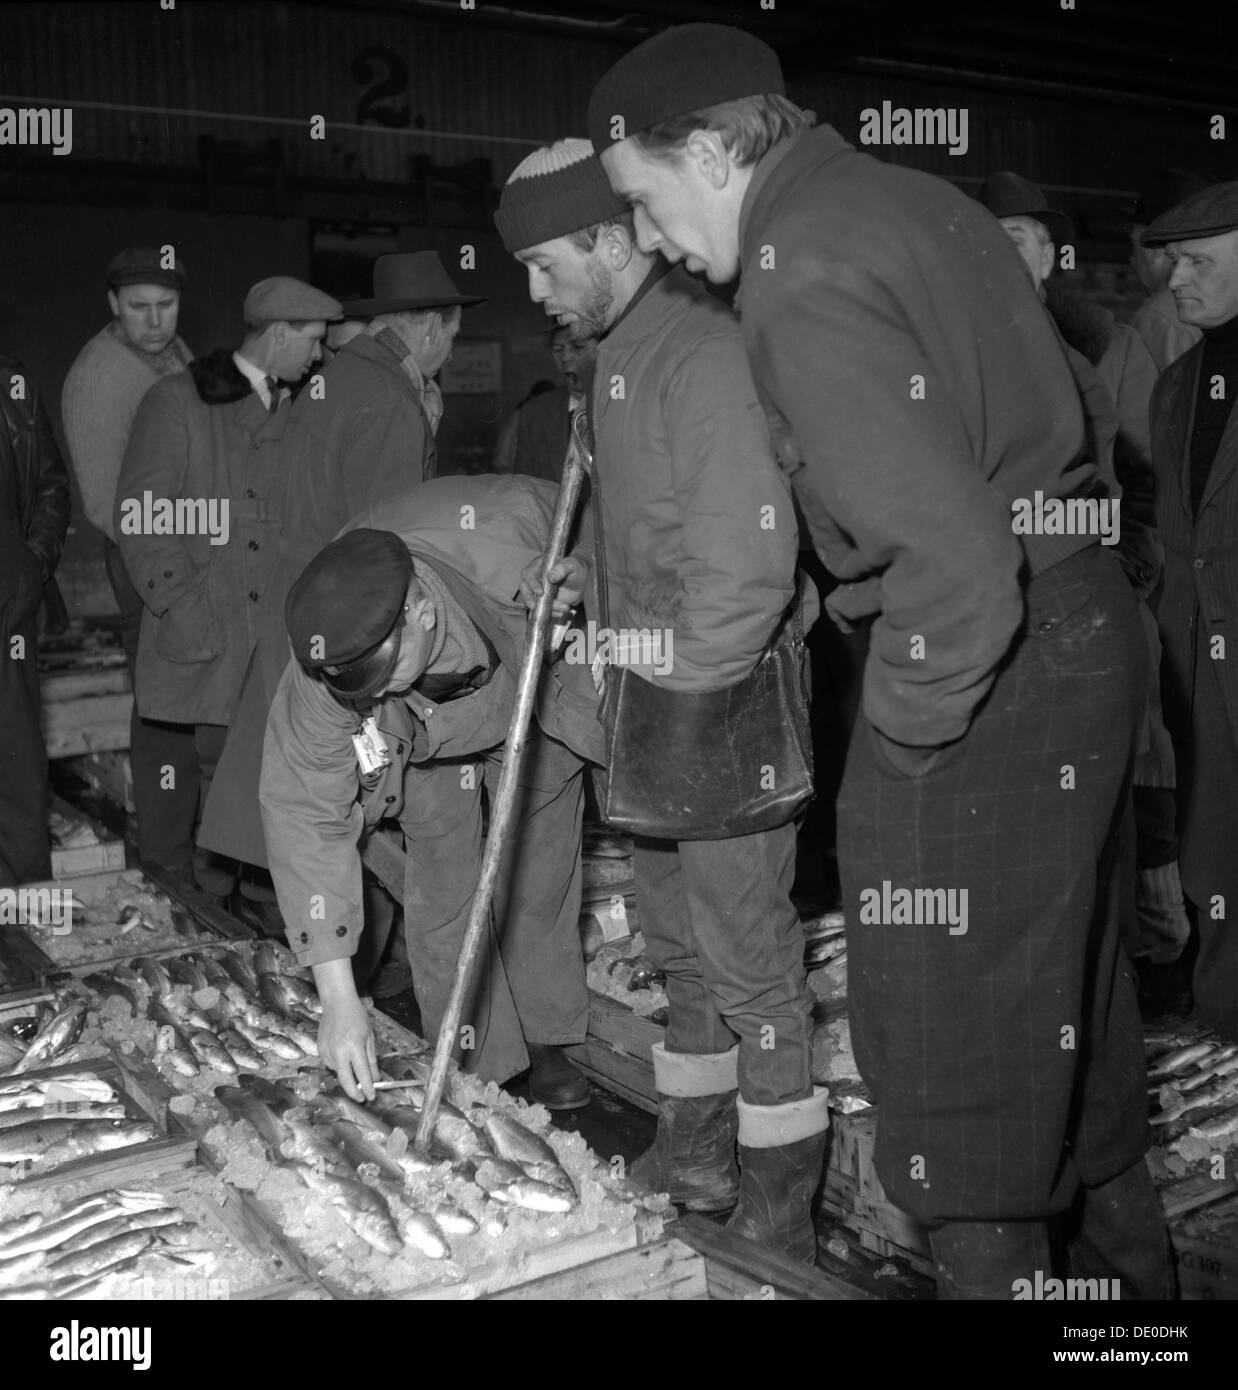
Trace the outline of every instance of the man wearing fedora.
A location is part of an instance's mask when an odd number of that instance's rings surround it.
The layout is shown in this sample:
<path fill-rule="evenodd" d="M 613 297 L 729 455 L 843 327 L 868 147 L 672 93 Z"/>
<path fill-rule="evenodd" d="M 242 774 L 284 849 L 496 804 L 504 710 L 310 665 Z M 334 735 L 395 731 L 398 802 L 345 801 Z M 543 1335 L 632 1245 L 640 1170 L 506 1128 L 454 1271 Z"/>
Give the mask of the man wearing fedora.
<path fill-rule="evenodd" d="M 432 1039 L 440 1026 L 481 865 L 483 783 L 493 794 L 501 768 L 528 625 L 518 594 L 523 570 L 543 553 L 555 510 L 557 487 L 541 479 L 488 476 L 438 478 L 370 506 L 308 564 L 287 597 L 287 632 L 292 652 L 271 707 L 262 760 L 261 804 L 270 861 L 291 948 L 315 976 L 324 1007 L 318 1045 L 351 1097 L 373 1099 L 375 1046 L 350 965 L 362 932 L 361 832 L 382 820 L 399 821 L 406 851 L 405 932 L 424 1033 Z M 491 930 L 466 998 L 456 1056 L 463 1067 L 500 1084 L 529 1067 L 532 1098 L 555 1110 L 588 1104 L 589 1087 L 561 1050 L 585 1039 L 588 1009 L 579 927 L 583 763 L 604 758 L 592 678 L 586 665 L 557 660 L 543 667 L 510 837 L 499 872 Z"/>
<path fill-rule="evenodd" d="M 255 283 L 243 302 L 245 337 L 237 351 L 222 350 L 191 362 L 188 372 L 169 375 L 147 391 L 136 413 L 116 488 L 112 522 L 125 567 L 145 605 L 138 651 L 137 705 L 144 718 L 194 725 L 203 799 L 207 796 L 259 632 L 260 604 L 277 560 L 280 518 L 271 500 L 279 467 L 279 443 L 289 412 L 287 383 L 295 383 L 319 360 L 327 320 L 341 316 L 338 301 L 302 281 L 280 275 Z M 236 882 L 233 867 L 207 862 L 196 868 L 201 885 L 216 896 L 229 896 Z M 183 534 L 155 521 L 154 506 L 183 500 L 205 510 L 205 515 L 186 509 Z"/>
<path fill-rule="evenodd" d="M 368 319 L 368 325 L 343 345 L 322 373 L 321 386 L 302 390 L 293 403 L 279 449 L 279 469 L 271 504 L 281 523 L 280 553 L 262 604 L 261 633 L 211 799 L 207 803 L 199 842 L 216 852 L 265 866 L 257 793 L 263 734 L 271 699 L 289 657 L 283 606 L 292 584 L 310 560 L 358 511 L 435 475 L 435 433 L 442 410 L 441 394 L 433 376 L 449 358 L 464 307 L 484 301 L 459 293 L 434 251 L 379 256 L 373 271 L 374 297 L 347 304 L 348 319 Z"/>
<path fill-rule="evenodd" d="M 143 396 L 161 377 L 183 371 L 194 356 L 177 332 L 187 272 L 183 261 L 175 254 L 169 266 L 158 248 L 128 247 L 114 256 L 104 271 L 111 320 L 83 346 L 66 375 L 60 407 L 72 467 L 87 518 L 104 536 L 104 566 L 121 615 L 120 633 L 132 681 L 136 688 L 139 637 L 144 604 L 124 568 L 114 533 L 113 512 L 117 482 L 135 413 Z M 199 814 L 199 770 L 192 726 L 143 719 L 135 699 L 130 725 L 130 757 L 140 857 L 176 874 L 193 877 L 193 831 Z M 164 768 L 174 769 L 174 787 L 168 788 Z"/>
<path fill-rule="evenodd" d="M 1128 949 L 1140 964 L 1145 1009 L 1152 1014 L 1173 1006 L 1177 973 L 1160 969 L 1176 962 L 1190 937 L 1179 874 L 1175 813 L 1175 767 L 1172 742 L 1162 719 L 1160 691 L 1161 645 L 1148 601 L 1159 586 L 1165 552 L 1156 530 L 1155 493 L 1148 415 L 1157 370 L 1138 334 L 1078 291 L 1061 286 L 1053 275 L 1060 248 L 1074 241 L 1073 222 L 1064 212 L 1050 208 L 1042 189 L 1014 172 L 1002 171 L 987 178 L 978 199 L 998 219 L 1023 259 L 1038 294 L 1062 336 L 1080 390 L 1093 458 L 1121 487 L 1120 525 L 1116 551 L 1138 599 L 1148 658 L 1148 699 L 1133 776 L 1134 831 L 1122 870 L 1123 919 Z"/>
<path fill-rule="evenodd" d="M 1143 234 L 1144 245 L 1165 250 L 1172 268 L 1168 283 L 1181 320 L 1201 330 L 1201 340 L 1162 372 L 1151 401 L 1153 456 L 1158 478 L 1157 515 L 1166 553 L 1165 578 L 1157 612 L 1165 654 L 1164 712 L 1178 753 L 1178 802 L 1182 885 L 1194 909 L 1200 945 L 1194 972 L 1195 1004 L 1203 1021 L 1238 1039 L 1238 855 L 1238 667 L 1233 628 L 1238 606 L 1238 480 L 1238 423 L 1232 409 L 1238 386 L 1238 181 L 1208 185 L 1154 222 Z"/>
<path fill-rule="evenodd" d="M 589 131 L 613 185 L 633 205 L 638 243 L 725 284 L 742 272 L 738 301 L 749 364 L 765 406 L 794 439 L 806 466 L 795 476 L 822 560 L 842 582 L 826 604 L 843 621 L 871 625 L 862 701 L 838 805 L 839 857 L 848 925 L 851 1025 L 857 1060 L 878 1108 L 875 1168 L 890 1199 L 928 1226 L 941 1297 L 1012 1299 L 1023 1279 L 1054 1268 L 1050 1222 L 1080 1206 L 1083 1221 L 1068 1249 L 1074 1276 L 1119 1276 L 1124 1296 L 1167 1297 L 1173 1283 L 1163 1219 L 1146 1167 L 1146 1072 L 1135 989 L 1122 957 L 1110 875 L 1142 701 L 1141 635 L 1131 589 L 1094 534 L 1014 534 L 1015 502 L 1083 494 L 1096 482 L 1074 378 L 1024 269 L 992 217 L 946 181 L 865 156 L 787 99 L 778 55 L 750 34 L 718 24 L 672 27 L 622 57 L 590 96 Z M 948 930 L 937 910 L 908 915 L 883 903 L 892 889 L 966 894 L 968 922 Z"/>

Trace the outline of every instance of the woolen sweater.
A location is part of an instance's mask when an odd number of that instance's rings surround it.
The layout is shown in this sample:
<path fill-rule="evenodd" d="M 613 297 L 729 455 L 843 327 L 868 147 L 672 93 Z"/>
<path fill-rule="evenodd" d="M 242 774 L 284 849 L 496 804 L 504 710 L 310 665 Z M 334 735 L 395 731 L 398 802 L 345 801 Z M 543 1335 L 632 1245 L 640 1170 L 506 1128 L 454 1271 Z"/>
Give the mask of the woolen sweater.
<path fill-rule="evenodd" d="M 73 471 L 81 491 L 85 513 L 90 522 L 115 542 L 113 508 L 121 467 L 136 410 L 147 390 L 164 375 L 185 369 L 193 354 L 179 337 L 162 354 L 150 355 L 133 349 L 120 340 L 109 324 L 87 342 L 68 371 L 62 392 L 61 415 Z"/>

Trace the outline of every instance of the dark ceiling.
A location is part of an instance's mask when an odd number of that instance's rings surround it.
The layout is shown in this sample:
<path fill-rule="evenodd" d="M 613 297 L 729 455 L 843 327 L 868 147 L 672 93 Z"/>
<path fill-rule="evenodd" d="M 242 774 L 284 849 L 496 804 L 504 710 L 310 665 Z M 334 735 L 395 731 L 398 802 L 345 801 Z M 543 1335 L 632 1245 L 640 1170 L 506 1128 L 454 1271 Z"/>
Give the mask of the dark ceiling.
<path fill-rule="evenodd" d="M 474 11 L 462 16 L 459 0 L 390 0 L 381 7 L 459 22 L 486 23 L 605 38 L 630 44 L 669 24 L 699 20 L 738 23 L 767 38 L 780 52 L 789 75 L 855 70 L 966 74 L 986 85 L 1044 90 L 1048 85 L 1079 96 L 1119 94 L 1131 102 L 1225 109 L 1234 102 L 1238 60 L 1238 4 L 1233 0 L 1184 0 L 1180 3 L 1154 3 L 1150 0 L 1074 0 L 1075 9 L 1062 10 L 1062 0 L 881 0 L 778 0 L 767 10 L 756 0 L 741 5 L 673 0 L 655 5 L 606 0 L 558 5 L 531 0 L 505 5 L 478 0 Z"/>

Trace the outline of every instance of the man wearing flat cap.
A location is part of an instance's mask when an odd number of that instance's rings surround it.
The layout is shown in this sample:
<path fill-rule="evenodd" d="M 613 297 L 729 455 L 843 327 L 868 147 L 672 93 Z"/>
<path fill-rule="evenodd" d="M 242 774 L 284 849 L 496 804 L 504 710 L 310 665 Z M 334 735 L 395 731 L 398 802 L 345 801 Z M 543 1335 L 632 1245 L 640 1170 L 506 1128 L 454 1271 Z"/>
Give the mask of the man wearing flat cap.
<path fill-rule="evenodd" d="M 1150 225 L 1195 194 L 1217 182 L 1212 176 L 1193 170 L 1178 168 L 1156 170 L 1135 203 L 1130 229 L 1132 249 L 1131 266 L 1148 297 L 1131 320 L 1131 327 L 1143 342 L 1159 372 L 1196 344 L 1202 335 L 1196 326 L 1179 318 L 1174 298 L 1168 287 L 1172 266 L 1163 246 L 1144 246 L 1143 235 Z"/>
<path fill-rule="evenodd" d="M 544 549 L 556 503 L 555 485 L 532 478 L 486 476 L 437 478 L 369 508 L 307 565 L 287 597 L 287 631 L 293 652 L 271 706 L 262 762 L 261 806 L 271 869 L 292 950 L 314 973 L 324 1008 L 318 1047 L 351 1096 L 373 1098 L 374 1042 L 349 966 L 363 928 L 360 834 L 382 819 L 399 820 L 407 855 L 404 902 L 407 947 L 426 1036 L 434 1038 L 442 1018 L 480 869 L 482 785 L 497 786 L 526 634 L 526 611 L 516 596 L 523 571 Z M 530 1067 L 533 1098 L 555 1109 L 587 1104 L 589 1088 L 561 1051 L 586 1037 L 587 995 L 578 931 L 583 762 L 604 757 L 588 666 L 558 660 L 544 666 L 517 799 L 518 812 L 500 873 L 488 946 L 465 1004 L 458 1054 L 461 1065 L 499 1083 Z"/>
<path fill-rule="evenodd" d="M 849 938 L 851 1024 L 858 1063 L 879 1110 L 875 1164 L 886 1193 L 929 1228 L 941 1297 L 1013 1298 L 1019 1280 L 1053 1268 L 1049 1223 L 1080 1200 L 1072 1273 L 1120 1276 L 1124 1296 L 1168 1296 L 1172 1278 L 1163 1220 L 1146 1168 L 1146 1074 L 1134 985 L 1122 956 L 1111 872 L 1142 703 L 1141 639 L 1134 599 L 1117 563 L 1087 528 L 1015 534 L 1014 522 L 1035 500 L 1087 497 L 1096 480 L 1073 376 L 1025 271 L 993 217 L 946 181 L 870 158 L 787 100 L 777 55 L 750 34 L 715 24 L 669 29 L 630 52 L 601 79 L 589 102 L 589 130 L 614 187 L 633 204 L 638 242 L 724 283 L 742 271 L 738 302 L 749 363 L 762 399 L 805 461 L 795 480 L 823 562 L 842 582 L 826 605 L 841 622 L 870 625 L 863 696 L 838 805 L 839 857 Z M 965 893 L 968 920 L 946 927 L 941 899 Z M 908 920 L 907 895 L 925 899 Z"/>
<path fill-rule="evenodd" d="M 187 279 L 186 266 L 172 248 L 133 247 L 119 252 L 109 263 L 104 274 L 112 320 L 86 343 L 69 369 L 62 392 L 61 411 L 72 470 L 81 494 L 86 518 L 103 533 L 105 569 L 121 615 L 121 636 L 131 677 L 136 689 L 139 636 L 144 605 L 126 571 L 116 541 L 112 516 L 118 479 L 133 420 L 142 397 L 162 377 L 183 371 L 193 356 L 177 332 L 181 295 Z M 192 726 L 144 719 L 134 701 L 129 746 L 140 858 L 177 874 L 192 874 L 192 838 L 199 811 L 199 772 Z M 164 769 L 173 769 L 170 788 Z"/>
<path fill-rule="evenodd" d="M 142 717 L 193 725 L 205 799 L 259 631 L 260 603 L 277 557 L 281 517 L 271 503 L 279 440 L 288 414 L 288 390 L 319 360 L 327 321 L 341 316 L 338 301 L 302 281 L 278 275 L 253 285 L 243 302 L 245 337 L 237 352 L 217 351 L 153 386 L 138 407 L 118 482 L 112 522 L 126 568 L 145 605 L 138 654 L 137 705 Z M 229 866 L 199 862 L 195 873 L 205 891 L 221 897 L 231 893 L 236 876 Z"/>
<path fill-rule="evenodd" d="M 1238 610 L 1238 427 L 1231 407 L 1238 389 L 1238 181 L 1208 186 L 1152 223 L 1143 236 L 1145 246 L 1164 249 L 1173 268 L 1167 282 L 1181 320 L 1200 329 L 1203 339 L 1164 370 L 1153 393 L 1151 412 L 1153 455 L 1158 480 L 1157 515 L 1166 550 L 1165 581 L 1157 612 L 1165 654 L 1164 711 L 1177 748 L 1181 877 L 1186 896 L 1194 908 L 1200 946 L 1194 972 L 1195 1006 L 1202 1020 L 1238 1039 L 1238 931 L 1233 904 L 1238 901 L 1238 668 L 1233 627 Z"/>
<path fill-rule="evenodd" d="M 434 251 L 384 255 L 374 263 L 372 299 L 349 301 L 348 318 L 369 320 L 365 329 L 346 342 L 322 372 L 321 386 L 301 392 L 293 404 L 281 442 L 274 505 L 282 525 L 279 557 L 261 607 L 261 634 L 232 735 L 219 770 L 218 790 L 206 807 L 200 842 L 220 854 L 265 864 L 257 798 L 258 763 L 267 713 L 288 656 L 283 606 L 292 583 L 311 558 L 360 510 L 435 475 L 435 434 L 442 411 L 442 397 L 434 376 L 449 358 L 464 308 L 484 301 L 458 292 Z"/>
<path fill-rule="evenodd" d="M 1060 285 L 1053 274 L 1060 248 L 1074 241 L 1073 225 L 1066 214 L 1050 207 L 1041 187 L 1008 170 L 991 175 L 980 189 L 979 202 L 998 218 L 1024 261 L 1037 292 L 1062 337 L 1079 390 L 1092 457 L 1121 490 L 1115 549 L 1137 597 L 1147 656 L 1147 703 L 1133 775 L 1134 834 L 1121 869 L 1123 888 L 1122 917 L 1126 944 L 1145 980 L 1171 983 L 1171 975 L 1150 969 L 1176 962 L 1190 937 L 1178 869 L 1175 821 L 1175 767 L 1172 742 L 1163 722 L 1160 695 L 1161 646 L 1148 600 L 1160 584 L 1165 552 L 1156 530 L 1154 473 L 1151 458 L 1149 406 L 1158 371 L 1137 333 L 1077 290 Z M 1145 1005 L 1155 1011 L 1158 1000 L 1150 988 Z"/>

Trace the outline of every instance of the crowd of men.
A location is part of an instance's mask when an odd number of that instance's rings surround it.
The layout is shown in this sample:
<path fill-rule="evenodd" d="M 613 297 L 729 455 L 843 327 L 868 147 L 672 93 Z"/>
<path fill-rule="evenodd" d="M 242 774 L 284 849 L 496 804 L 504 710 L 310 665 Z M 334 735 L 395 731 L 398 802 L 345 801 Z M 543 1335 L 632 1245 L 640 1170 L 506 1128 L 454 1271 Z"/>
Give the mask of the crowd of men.
<path fill-rule="evenodd" d="M 351 1096 L 372 1097 L 377 1065 L 357 961 L 365 934 L 391 930 L 364 889 L 359 844 L 384 819 L 403 830 L 405 947 L 427 1033 L 442 1017 L 481 859 L 485 789 L 496 783 L 568 439 L 589 459 L 589 497 L 571 552 L 549 576 L 563 627 L 666 634 L 665 662 L 646 649 L 582 662 L 570 637 L 548 652 L 486 954 L 465 1007 L 459 1061 L 501 1083 L 530 1068 L 533 1096 L 556 1109 L 586 1105 L 590 1091 L 562 1050 L 585 1039 L 587 999 L 577 924 L 585 784 L 635 832 L 636 893 L 648 953 L 666 976 L 670 1023 L 653 1056 L 659 1129 L 631 1177 L 798 1260 L 815 1258 L 811 1209 L 828 1137 L 827 1094 L 811 1080 L 811 1003 L 792 888 L 800 798 L 770 799 L 802 728 L 778 670 L 797 681 L 818 598 L 796 571 L 802 527 L 836 584 L 824 603 L 834 623 L 869 636 L 860 706 L 836 813 L 858 1067 L 879 1110 L 876 1168 L 889 1197 L 927 1226 L 943 1298 L 1004 1298 L 1038 1271 L 1120 1279 L 1126 1297 L 1172 1296 L 1167 1236 L 1146 1168 L 1146 1076 L 1133 957 L 1150 986 L 1194 952 L 1193 1000 L 1201 1020 L 1238 1039 L 1238 952 L 1228 922 L 1238 802 L 1238 684 L 1226 645 L 1235 578 L 1238 440 L 1227 387 L 1238 371 L 1238 185 L 1176 170 L 1158 178 L 1132 219 L 1133 263 L 1149 299 L 1128 326 L 1058 281 L 1071 220 L 1020 174 L 996 173 L 973 200 L 945 181 L 870 158 L 788 100 L 776 54 L 740 29 L 696 23 L 666 30 L 615 64 L 591 95 L 587 139 L 565 138 L 526 157 L 505 183 L 494 222 L 551 330 L 564 384 L 527 400 L 504 433 L 493 474 L 436 477 L 441 368 L 469 305 L 432 252 L 379 258 L 372 298 L 348 304 L 285 276 L 252 287 L 237 348 L 196 359 L 176 333 L 185 266 L 136 248 L 107 267 L 111 322 L 83 347 L 63 388 L 62 421 L 87 515 L 102 531 L 136 692 L 131 752 L 141 858 L 242 902 L 313 971 L 325 1006 L 319 1048 Z M 36 389 L 1 393 L 4 640 L 31 657 L 8 661 L 0 867 L 9 883 L 46 873 L 32 622 L 67 526 L 67 481 Z M 220 526 L 178 530 L 134 522 L 143 499 L 227 499 Z M 669 741 L 645 788 L 624 777 L 636 727 Z M 910 890 L 929 913 L 875 918 L 860 905 Z M 1046 502 L 1109 525 L 1015 525 Z M 933 916 L 935 897 L 962 904 L 962 916 Z M 710 289 L 739 281 L 733 307 Z"/>

